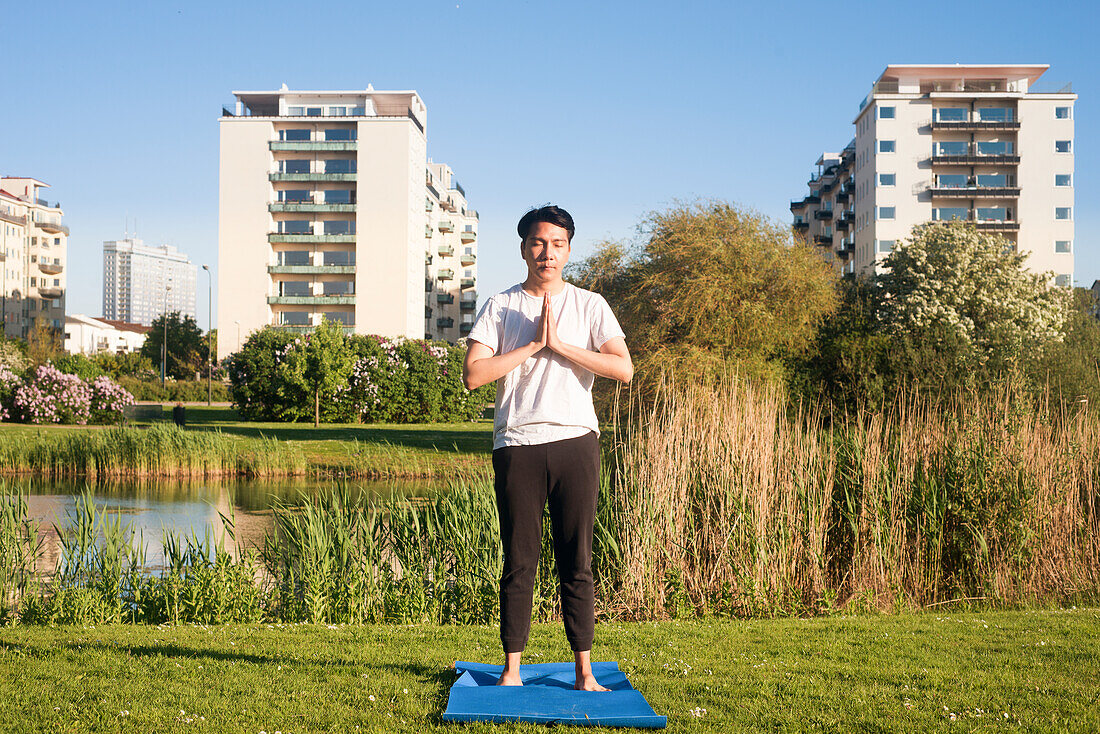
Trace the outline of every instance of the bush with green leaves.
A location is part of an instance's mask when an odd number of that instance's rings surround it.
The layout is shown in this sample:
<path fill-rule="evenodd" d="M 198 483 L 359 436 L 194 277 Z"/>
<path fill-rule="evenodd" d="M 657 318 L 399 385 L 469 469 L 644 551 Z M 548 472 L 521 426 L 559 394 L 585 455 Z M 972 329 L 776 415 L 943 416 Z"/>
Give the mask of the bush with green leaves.
<path fill-rule="evenodd" d="M 460 379 L 465 347 L 423 340 L 354 335 L 333 339 L 324 350 L 336 367 L 332 381 L 319 387 L 306 381 L 311 339 L 269 327 L 253 333 L 238 352 L 229 358 L 227 368 L 231 381 L 229 393 L 241 416 L 247 420 L 282 421 L 303 421 L 318 418 L 322 422 L 386 422 L 411 423 L 460 421 L 475 418 L 493 397 L 494 385 L 467 392 Z"/>
<path fill-rule="evenodd" d="M 75 375 L 83 380 L 89 381 L 106 373 L 95 360 L 81 353 L 64 354 L 53 361 L 53 365 L 63 373 Z"/>

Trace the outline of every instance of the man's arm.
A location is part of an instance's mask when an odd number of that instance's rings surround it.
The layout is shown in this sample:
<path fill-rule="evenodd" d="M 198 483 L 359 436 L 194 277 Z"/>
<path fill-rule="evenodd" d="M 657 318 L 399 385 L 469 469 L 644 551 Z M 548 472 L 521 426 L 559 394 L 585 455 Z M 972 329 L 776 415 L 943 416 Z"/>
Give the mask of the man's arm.
<path fill-rule="evenodd" d="M 495 381 L 507 374 L 546 346 L 545 335 L 545 328 L 539 328 L 539 336 L 535 341 L 506 353 L 494 356 L 493 350 L 478 341 L 469 341 L 467 353 L 463 365 L 463 383 L 468 390 L 472 390 Z"/>
<path fill-rule="evenodd" d="M 555 321 L 549 298 L 545 297 L 544 302 L 540 333 L 550 349 L 577 365 L 597 375 L 629 384 L 633 374 L 632 362 L 624 337 L 614 337 L 603 344 L 597 352 L 565 343 L 558 338 Z"/>

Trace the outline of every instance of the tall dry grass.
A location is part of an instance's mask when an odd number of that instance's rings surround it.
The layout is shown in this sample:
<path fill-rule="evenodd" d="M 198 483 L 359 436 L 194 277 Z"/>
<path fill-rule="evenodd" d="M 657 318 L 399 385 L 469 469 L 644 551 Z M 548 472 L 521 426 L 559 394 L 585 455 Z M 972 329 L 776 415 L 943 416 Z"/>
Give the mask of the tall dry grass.
<path fill-rule="evenodd" d="M 1062 414 L 1009 393 L 936 402 L 902 399 L 885 411 L 859 413 L 826 428 L 820 414 L 789 405 L 779 389 L 731 379 L 720 385 L 664 389 L 646 411 L 627 410 L 616 432 L 612 510 L 619 533 L 619 612 L 640 618 L 701 611 L 736 614 L 806 613 L 843 605 L 906 609 L 968 598 L 1018 603 L 1093 593 L 1100 587 L 1100 522 L 1097 497 L 1100 475 L 1100 419 L 1085 410 Z"/>

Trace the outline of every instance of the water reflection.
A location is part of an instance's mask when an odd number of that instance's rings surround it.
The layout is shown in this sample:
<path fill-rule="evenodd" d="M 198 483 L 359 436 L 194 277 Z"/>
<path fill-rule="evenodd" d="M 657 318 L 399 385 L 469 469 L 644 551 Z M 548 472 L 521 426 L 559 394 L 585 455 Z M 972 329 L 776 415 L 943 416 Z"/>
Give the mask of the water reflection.
<path fill-rule="evenodd" d="M 130 522 L 135 536 L 147 546 L 147 564 L 152 569 L 163 567 L 163 536 L 165 532 L 184 537 L 194 534 L 202 538 L 208 533 L 230 545 L 221 516 L 234 517 L 237 541 L 245 548 L 260 546 L 273 527 L 272 506 L 293 505 L 324 490 L 337 486 L 337 482 L 311 479 L 245 480 L 147 480 L 90 482 L 84 481 L 46 480 L 39 478 L 8 478 L 0 481 L 0 491 L 21 492 L 27 500 L 29 518 L 39 523 L 43 552 L 37 565 L 40 572 L 49 573 L 55 570 L 61 551 L 57 527 L 64 529 L 71 527 L 79 493 L 87 488 L 92 491 L 94 504 L 107 512 L 120 514 L 124 523 Z M 424 496 L 433 488 L 428 482 L 354 480 L 345 483 L 354 497 Z"/>

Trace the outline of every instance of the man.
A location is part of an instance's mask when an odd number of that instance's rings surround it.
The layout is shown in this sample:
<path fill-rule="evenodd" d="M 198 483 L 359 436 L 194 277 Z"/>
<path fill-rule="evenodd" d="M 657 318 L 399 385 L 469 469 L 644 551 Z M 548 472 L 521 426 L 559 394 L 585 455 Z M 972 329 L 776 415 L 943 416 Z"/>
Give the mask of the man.
<path fill-rule="evenodd" d="M 571 215 L 555 205 L 527 211 L 519 222 L 520 252 L 528 271 L 525 281 L 492 297 L 484 306 L 470 334 L 462 378 L 468 390 L 497 382 L 493 461 L 504 561 L 500 585 L 501 637 L 506 662 L 498 685 L 521 685 L 520 661 L 530 630 L 533 585 L 539 556 L 543 508 L 549 500 L 563 617 L 567 637 L 575 656 L 577 690 L 605 691 L 592 674 L 590 656 L 594 635 L 594 598 L 591 565 L 593 527 L 599 478 L 598 425 L 590 393 L 596 375 L 629 382 L 634 372 L 623 332 L 603 297 L 562 281 L 575 229 Z"/>

